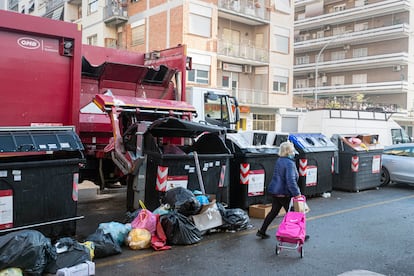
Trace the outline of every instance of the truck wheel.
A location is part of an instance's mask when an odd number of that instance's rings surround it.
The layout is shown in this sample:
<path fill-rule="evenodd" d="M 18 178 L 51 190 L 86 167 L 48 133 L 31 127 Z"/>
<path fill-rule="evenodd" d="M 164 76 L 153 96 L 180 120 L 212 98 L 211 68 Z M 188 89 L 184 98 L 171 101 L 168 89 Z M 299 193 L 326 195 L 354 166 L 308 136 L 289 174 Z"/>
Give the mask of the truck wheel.
<path fill-rule="evenodd" d="M 383 187 L 387 186 L 390 182 L 390 175 L 388 171 L 385 167 L 382 167 L 381 169 L 380 186 Z"/>

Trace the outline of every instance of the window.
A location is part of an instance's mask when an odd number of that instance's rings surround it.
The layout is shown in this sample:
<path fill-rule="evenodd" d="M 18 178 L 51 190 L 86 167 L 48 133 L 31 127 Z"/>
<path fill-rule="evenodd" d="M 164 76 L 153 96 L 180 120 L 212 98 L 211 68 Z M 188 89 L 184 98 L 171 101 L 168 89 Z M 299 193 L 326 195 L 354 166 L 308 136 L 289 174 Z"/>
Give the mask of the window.
<path fill-rule="evenodd" d="M 353 49 L 353 58 L 364 57 L 368 56 L 368 48 L 355 48 L 357 49 Z"/>
<path fill-rule="evenodd" d="M 340 85 L 344 85 L 345 81 L 345 77 L 343 76 L 332 76 L 331 79 L 331 84 L 334 86 Z"/>
<path fill-rule="evenodd" d="M 274 76 L 273 79 L 273 91 L 286 92 L 287 92 L 287 88 L 288 78 L 286 77 Z"/>
<path fill-rule="evenodd" d="M 211 37 L 211 25 L 212 9 L 208 7 L 203 6 L 190 3 L 189 26 L 189 33 L 205 37 Z"/>
<path fill-rule="evenodd" d="M 367 74 L 353 74 L 352 77 L 352 83 L 355 84 L 366 84 L 367 82 Z"/>
<path fill-rule="evenodd" d="M 193 64 L 193 69 L 189 71 L 188 72 L 187 77 L 188 75 L 188 81 L 202 84 L 208 84 L 209 82 L 209 74 L 210 66 L 205 65 Z"/>
<path fill-rule="evenodd" d="M 285 13 L 290 14 L 291 12 L 290 0 L 275 0 L 275 9 L 278 11 L 284 12 Z"/>
<path fill-rule="evenodd" d="M 111 38 L 105 38 L 105 47 L 110 48 L 115 48 L 115 50 L 118 46 L 117 39 Z"/>
<path fill-rule="evenodd" d="M 94 35 L 87 37 L 87 44 L 90 45 L 97 45 L 97 34 L 94 34 Z"/>
<path fill-rule="evenodd" d="M 341 60 L 345 59 L 345 51 L 334 51 L 336 52 L 332 52 L 331 55 L 331 60 Z"/>
<path fill-rule="evenodd" d="M 35 4 L 32 0 L 29 4 L 29 7 L 28 12 L 31 13 L 35 10 Z"/>
<path fill-rule="evenodd" d="M 273 114 L 253 114 L 253 130 L 258 130 L 275 131 L 275 123 L 276 125 L 275 115 Z"/>
<path fill-rule="evenodd" d="M 337 27 L 333 28 L 332 33 L 333 36 L 345 34 L 343 33 L 346 33 L 346 26 L 339 26 L 341 27 Z"/>
<path fill-rule="evenodd" d="M 289 37 L 282 36 L 278 35 L 275 35 L 274 40 L 275 38 L 275 43 L 274 47 L 275 51 L 280 52 L 286 54 L 290 53 L 289 52 Z"/>
<path fill-rule="evenodd" d="M 358 23 L 354 25 L 354 30 L 355 32 L 360 31 L 368 30 L 369 26 L 369 23 L 368 22 L 364 22 L 362 23 Z"/>
<path fill-rule="evenodd" d="M 285 92 L 285 94 L 288 90 L 289 70 L 284 68 L 273 68 L 273 84 L 272 91 L 275 92 Z"/>
<path fill-rule="evenodd" d="M 296 64 L 300 65 L 301 64 L 308 64 L 309 62 L 309 56 L 298 56 L 300 57 L 296 57 Z"/>
<path fill-rule="evenodd" d="M 290 30 L 285 28 L 275 26 L 274 29 L 274 38 L 272 50 L 278 52 L 286 54 L 290 53 L 289 52 L 289 46 Z"/>
<path fill-rule="evenodd" d="M 307 88 L 309 86 L 309 82 L 308 79 L 297 79 L 295 82 L 295 88 Z"/>
<path fill-rule="evenodd" d="M 333 7 L 334 12 L 337 12 L 345 10 L 346 6 L 346 4 L 343 4 L 339 5 Z"/>
<path fill-rule="evenodd" d="M 97 12 L 98 8 L 98 0 L 88 0 L 88 15 L 93 14 L 91 13 Z"/>
<path fill-rule="evenodd" d="M 227 88 L 231 87 L 230 86 L 230 77 L 228 76 L 222 76 L 222 87 Z"/>
<path fill-rule="evenodd" d="M 319 61 L 318 59 L 318 55 L 319 53 L 315 55 L 315 63 L 318 62 L 323 62 L 324 60 L 324 53 L 321 53 L 320 57 L 319 55 Z"/>
<path fill-rule="evenodd" d="M 143 45 L 145 41 L 145 24 L 141 24 L 141 25 L 136 26 L 131 29 L 131 33 L 132 37 L 131 42 L 131 46 Z"/>

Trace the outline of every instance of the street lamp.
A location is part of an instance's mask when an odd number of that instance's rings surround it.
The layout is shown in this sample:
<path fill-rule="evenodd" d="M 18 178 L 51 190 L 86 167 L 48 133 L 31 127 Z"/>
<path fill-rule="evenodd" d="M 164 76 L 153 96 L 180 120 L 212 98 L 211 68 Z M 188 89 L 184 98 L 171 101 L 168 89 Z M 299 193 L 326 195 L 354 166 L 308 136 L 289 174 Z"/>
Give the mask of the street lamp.
<path fill-rule="evenodd" d="M 334 41 L 340 38 L 349 33 L 351 32 L 349 31 L 347 31 L 337 36 L 332 37 L 322 48 L 319 52 L 316 58 L 315 65 L 315 81 L 314 98 L 315 108 L 318 108 L 318 68 L 320 57 L 324 50 Z"/>

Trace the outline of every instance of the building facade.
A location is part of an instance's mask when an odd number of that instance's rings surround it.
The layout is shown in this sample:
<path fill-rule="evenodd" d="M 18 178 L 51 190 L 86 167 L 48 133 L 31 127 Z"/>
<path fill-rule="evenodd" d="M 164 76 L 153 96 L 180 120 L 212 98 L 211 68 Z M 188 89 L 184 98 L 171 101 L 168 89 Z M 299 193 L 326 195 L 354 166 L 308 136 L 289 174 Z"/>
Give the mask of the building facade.
<path fill-rule="evenodd" d="M 391 116 L 406 129 L 409 135 L 413 137 L 414 85 L 414 48 L 413 44 L 414 36 L 411 22 L 414 22 L 414 2 L 409 0 L 295 0 L 294 69 L 294 86 L 293 91 L 295 105 L 311 108 L 328 107 L 339 107 L 380 110 L 396 112 Z"/>
<path fill-rule="evenodd" d="M 187 54 L 192 57 L 192 70 L 188 72 L 187 87 L 193 86 L 220 89 L 237 98 L 241 108 L 241 129 L 282 130 L 281 119 L 292 106 L 293 96 L 293 28 L 294 8 L 291 0 L 213 0 L 209 1 L 189 0 L 126 0 L 122 1 L 104 0 L 61 0 L 43 1 L 35 0 L 13 1 L 9 0 L 10 7 L 17 11 L 81 24 L 83 31 L 83 44 L 89 44 L 145 52 L 167 48 L 182 44 L 187 45 Z"/>

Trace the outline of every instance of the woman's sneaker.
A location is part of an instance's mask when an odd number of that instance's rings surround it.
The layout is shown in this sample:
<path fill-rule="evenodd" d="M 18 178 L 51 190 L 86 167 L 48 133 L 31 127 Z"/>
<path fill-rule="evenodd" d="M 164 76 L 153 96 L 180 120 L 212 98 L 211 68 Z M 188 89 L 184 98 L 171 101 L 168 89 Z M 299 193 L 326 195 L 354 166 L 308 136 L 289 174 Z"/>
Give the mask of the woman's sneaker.
<path fill-rule="evenodd" d="M 260 237 L 262 239 L 267 239 L 271 237 L 267 234 L 265 233 L 262 233 L 259 229 L 256 234 L 256 236 Z"/>

